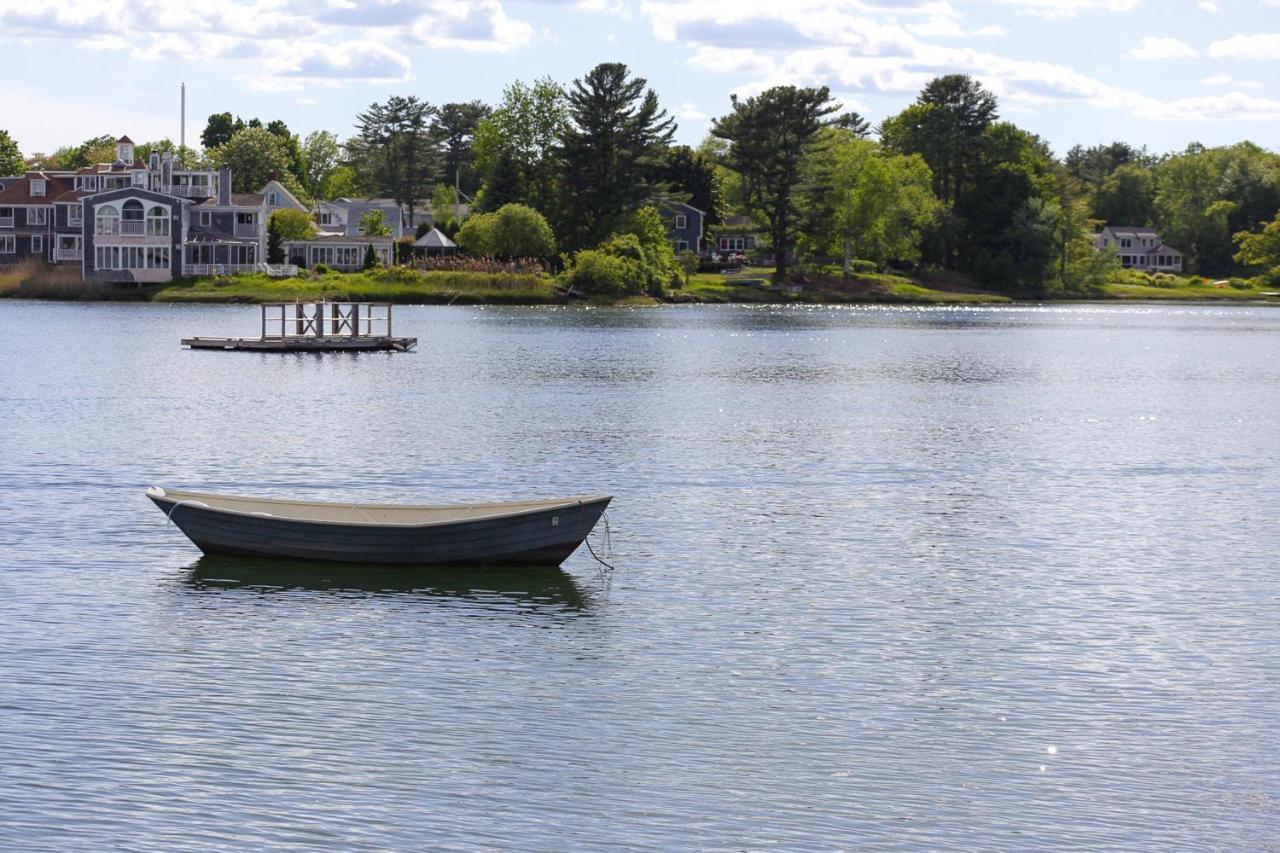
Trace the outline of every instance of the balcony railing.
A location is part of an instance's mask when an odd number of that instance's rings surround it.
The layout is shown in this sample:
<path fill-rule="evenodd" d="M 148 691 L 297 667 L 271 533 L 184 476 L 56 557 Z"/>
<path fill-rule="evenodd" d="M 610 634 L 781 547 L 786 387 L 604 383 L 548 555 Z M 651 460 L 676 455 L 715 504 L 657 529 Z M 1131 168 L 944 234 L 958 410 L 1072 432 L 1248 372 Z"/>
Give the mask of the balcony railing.
<path fill-rule="evenodd" d="M 79 261 L 83 259 L 83 253 L 81 249 L 64 249 L 60 248 L 55 251 L 55 261 Z"/>
<path fill-rule="evenodd" d="M 119 221 L 119 234 L 122 236 L 143 236 L 146 232 L 146 224 L 144 221 L 126 220 Z"/>
<path fill-rule="evenodd" d="M 238 237 L 247 237 L 256 238 L 261 235 L 260 227 L 260 223 L 241 223 L 237 222 L 234 226 L 234 235 Z"/>
<path fill-rule="evenodd" d="M 14 217 L 10 216 L 8 217 L 0 217 L 0 228 L 12 228 L 15 226 L 15 222 Z"/>
<path fill-rule="evenodd" d="M 141 236 L 167 238 L 169 234 L 167 221 L 162 221 L 157 224 L 133 220 L 122 220 L 118 222 L 112 221 L 99 221 L 95 231 L 96 236 Z M 80 223 L 69 223 L 74 226 Z"/>
<path fill-rule="evenodd" d="M 172 185 L 167 190 L 168 194 L 181 197 L 195 198 L 210 197 L 216 194 L 216 189 L 212 186 L 188 185 Z"/>

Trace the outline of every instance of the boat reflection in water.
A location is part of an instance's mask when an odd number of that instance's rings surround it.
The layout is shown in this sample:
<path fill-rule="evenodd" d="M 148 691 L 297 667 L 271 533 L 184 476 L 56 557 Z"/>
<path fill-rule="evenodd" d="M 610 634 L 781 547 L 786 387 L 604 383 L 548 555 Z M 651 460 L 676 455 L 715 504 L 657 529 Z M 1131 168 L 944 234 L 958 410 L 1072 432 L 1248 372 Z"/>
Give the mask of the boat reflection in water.
<path fill-rule="evenodd" d="M 205 555 L 189 566 L 183 582 L 190 590 L 214 594 L 230 592 L 283 593 L 300 591 L 355 596 L 414 596 L 428 598 L 469 599 L 475 605 L 506 609 L 519 608 L 577 611 L 585 610 L 592 602 L 572 576 L 558 568 L 507 568 L 391 567 L 376 565 L 314 561 L 279 561 L 271 559 Z"/>

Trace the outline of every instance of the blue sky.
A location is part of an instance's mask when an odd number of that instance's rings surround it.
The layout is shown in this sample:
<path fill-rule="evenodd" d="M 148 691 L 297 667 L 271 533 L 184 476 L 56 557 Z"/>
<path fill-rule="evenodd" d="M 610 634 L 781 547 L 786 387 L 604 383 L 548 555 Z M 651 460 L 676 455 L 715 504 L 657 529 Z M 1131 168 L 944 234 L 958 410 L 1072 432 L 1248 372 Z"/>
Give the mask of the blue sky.
<path fill-rule="evenodd" d="M 548 75 L 567 83 L 601 61 L 623 61 L 647 79 L 679 122 L 679 140 L 696 145 L 714 117 L 727 111 L 730 92 L 749 94 L 776 83 L 824 84 L 853 109 L 876 121 L 901 109 L 934 74 L 972 73 L 1000 95 L 1002 116 L 1045 137 L 1059 154 L 1073 145 L 1122 140 L 1158 151 L 1180 149 L 1193 140 L 1216 145 L 1247 139 L 1280 148 L 1280 0 L 732 0 L 206 0 L 190 5 L 168 0 L 0 0 L 0 53 L 7 61 L 0 101 L 0 127 L 9 130 L 26 154 L 100 135 L 128 133 L 137 141 L 178 136 L 178 83 L 187 82 L 188 143 L 194 142 L 212 112 L 283 119 L 297 132 L 326 129 L 347 137 L 357 111 L 392 94 L 415 94 L 434 103 L 479 98 L 493 103 L 509 81 Z"/>

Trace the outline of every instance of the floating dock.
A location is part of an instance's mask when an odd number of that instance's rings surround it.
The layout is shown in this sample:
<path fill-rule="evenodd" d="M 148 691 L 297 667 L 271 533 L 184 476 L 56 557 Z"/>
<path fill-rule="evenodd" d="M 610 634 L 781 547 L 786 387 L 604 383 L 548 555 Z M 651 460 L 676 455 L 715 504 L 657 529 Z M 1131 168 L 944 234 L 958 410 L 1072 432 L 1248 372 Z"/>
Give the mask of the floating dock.
<path fill-rule="evenodd" d="M 283 352 L 384 351 L 407 352 L 416 347 L 417 339 L 392 335 L 392 305 L 384 304 L 319 301 L 315 302 L 269 303 L 261 305 L 261 335 L 257 338 L 231 338 L 195 337 L 182 339 L 182 345 L 192 349 L 233 350 Z"/>

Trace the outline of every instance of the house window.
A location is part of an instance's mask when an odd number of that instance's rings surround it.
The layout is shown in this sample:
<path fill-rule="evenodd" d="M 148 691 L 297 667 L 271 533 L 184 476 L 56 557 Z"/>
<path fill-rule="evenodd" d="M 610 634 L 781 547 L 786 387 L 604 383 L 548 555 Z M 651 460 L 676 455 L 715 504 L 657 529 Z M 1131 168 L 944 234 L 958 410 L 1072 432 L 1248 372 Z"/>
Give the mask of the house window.
<path fill-rule="evenodd" d="M 48 224 L 48 209 L 44 207 L 29 207 L 27 221 L 28 226 L 43 226 Z"/>
<path fill-rule="evenodd" d="M 332 218 L 331 214 L 327 213 L 321 213 L 319 217 L 320 224 L 324 225 L 328 225 L 332 224 Z"/>
<path fill-rule="evenodd" d="M 687 216 L 683 214 L 679 214 L 675 216 L 675 229 L 680 230 L 687 228 Z"/>
<path fill-rule="evenodd" d="M 0 227 L 14 227 L 14 213 L 12 207 L 0 207 Z"/>
<path fill-rule="evenodd" d="M 0 254 L 14 254 L 16 251 L 16 237 L 13 235 L 0 235 Z"/>
<path fill-rule="evenodd" d="M 1132 239 L 1128 238 L 1120 238 L 1120 244 L 1122 248 L 1131 248 Z"/>
<path fill-rule="evenodd" d="M 77 204 L 68 207 L 68 212 L 67 217 L 69 225 L 81 225 L 83 220 L 83 211 L 81 206 Z"/>
<path fill-rule="evenodd" d="M 46 180 L 34 179 L 31 182 L 31 196 L 45 196 L 46 192 Z"/>
<path fill-rule="evenodd" d="M 43 255 L 43 235 L 32 235 L 31 240 L 31 251 L 33 255 Z"/>
<path fill-rule="evenodd" d="M 679 240 L 674 242 L 674 247 L 677 254 L 689 250 L 689 245 L 688 241 L 683 240 Z"/>
<path fill-rule="evenodd" d="M 121 235 L 142 236 L 145 232 L 145 224 L 144 209 L 142 203 L 135 199 L 130 199 L 123 204 L 120 225 L 120 231 Z"/>
<path fill-rule="evenodd" d="M 68 235 L 60 235 L 55 246 L 56 252 L 56 259 L 61 260 L 79 260 L 81 256 L 82 239 L 80 236 Z"/>
<path fill-rule="evenodd" d="M 202 227 L 209 227 L 211 224 L 211 211 L 199 211 L 199 225 Z"/>
<path fill-rule="evenodd" d="M 277 206 L 278 196 L 276 192 L 273 191 L 267 194 L 267 201 L 269 206 L 273 207 Z"/>
<path fill-rule="evenodd" d="M 146 227 L 146 232 L 148 236 L 158 236 L 165 237 L 169 236 L 169 216 L 168 212 L 165 208 L 158 206 L 154 206 L 147 212 Z"/>
<path fill-rule="evenodd" d="M 97 208 L 96 218 L 95 233 L 99 235 L 115 235 L 119 233 L 119 213 L 113 206 L 107 205 Z"/>

